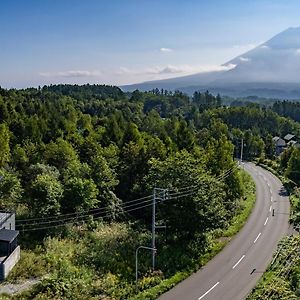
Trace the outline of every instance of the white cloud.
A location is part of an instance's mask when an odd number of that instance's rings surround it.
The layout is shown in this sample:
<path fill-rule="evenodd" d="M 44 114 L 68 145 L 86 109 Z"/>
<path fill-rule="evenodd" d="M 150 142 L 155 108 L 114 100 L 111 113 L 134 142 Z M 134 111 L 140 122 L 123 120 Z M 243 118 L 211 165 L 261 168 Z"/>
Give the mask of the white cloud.
<path fill-rule="evenodd" d="M 70 70 L 68 71 L 50 72 L 42 72 L 38 75 L 45 77 L 61 77 L 70 78 L 87 77 L 96 77 L 101 75 L 101 72 L 97 71 L 78 70 Z"/>
<path fill-rule="evenodd" d="M 164 47 L 163 47 L 159 49 L 161 50 L 160 51 L 164 53 L 173 52 L 173 49 Z"/>
<path fill-rule="evenodd" d="M 296 52 L 297 55 L 300 55 L 300 49 L 297 49 Z"/>
<path fill-rule="evenodd" d="M 77 70 L 59 71 L 43 72 L 39 73 L 39 76 L 43 77 L 44 84 L 59 83 L 70 83 L 83 84 L 87 82 L 92 83 L 98 83 L 115 84 L 119 85 L 135 83 L 143 81 L 165 79 L 194 74 L 214 71 L 215 72 L 233 69 L 236 65 L 232 64 L 224 65 L 194 65 L 180 64 L 172 65 L 158 65 L 135 67 L 122 66 L 116 69 L 103 69 L 102 72 L 89 70 Z"/>
<path fill-rule="evenodd" d="M 238 59 L 241 59 L 239 60 L 243 62 L 247 62 L 251 61 L 251 59 L 246 57 L 242 57 L 242 56 Z"/>
<path fill-rule="evenodd" d="M 158 66 L 156 67 L 148 68 L 144 71 L 148 74 L 168 74 L 181 73 L 185 71 L 190 67 L 186 66 L 179 66 L 170 65 L 163 67 Z"/>
<path fill-rule="evenodd" d="M 184 68 L 173 66 L 169 65 L 171 66 L 167 66 L 159 71 L 159 74 L 166 74 L 179 73 L 184 72 Z"/>
<path fill-rule="evenodd" d="M 120 67 L 117 71 L 113 72 L 117 75 L 122 75 L 131 74 L 133 75 L 138 74 L 136 70 L 130 69 L 126 67 Z"/>
<path fill-rule="evenodd" d="M 263 45 L 259 47 L 262 49 L 270 49 L 270 47 L 266 45 Z"/>
<path fill-rule="evenodd" d="M 158 66 L 150 67 L 142 69 L 132 69 L 124 67 L 120 67 L 115 73 L 117 75 L 164 75 L 181 74 L 183 75 L 197 73 L 201 73 L 214 71 L 216 72 L 220 71 L 224 71 L 231 70 L 237 66 L 234 64 L 229 64 L 227 65 L 204 65 L 200 66 L 182 65 L 176 65 Z"/>
<path fill-rule="evenodd" d="M 258 45 L 253 43 L 249 43 L 247 44 L 237 44 L 232 47 L 235 49 L 239 49 L 243 50 L 243 51 L 252 49 L 256 47 Z"/>
<path fill-rule="evenodd" d="M 197 66 L 183 65 L 179 66 L 169 65 L 165 67 L 156 69 L 156 72 L 152 72 L 155 74 L 165 74 L 184 73 L 201 73 L 215 71 L 224 71 L 229 70 L 235 67 L 235 65 L 231 64 L 225 66 L 215 65 L 209 65 Z"/>

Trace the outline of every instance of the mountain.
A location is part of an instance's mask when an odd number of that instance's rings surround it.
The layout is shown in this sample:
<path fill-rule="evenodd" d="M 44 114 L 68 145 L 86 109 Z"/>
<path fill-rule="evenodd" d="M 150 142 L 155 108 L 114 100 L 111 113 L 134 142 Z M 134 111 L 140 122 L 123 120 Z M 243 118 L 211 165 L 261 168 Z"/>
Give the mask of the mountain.
<path fill-rule="evenodd" d="M 131 91 L 136 89 L 145 90 L 149 90 L 154 88 L 174 90 L 176 89 L 191 93 L 196 90 L 204 90 L 208 89 L 212 92 L 235 97 L 254 95 L 264 97 L 296 99 L 300 99 L 300 27 L 295 28 L 290 28 L 278 34 L 266 42 L 247 52 L 223 64 L 223 66 L 233 66 L 225 71 L 203 73 L 163 80 L 150 81 L 138 84 L 123 86 L 122 89 L 126 91 Z"/>

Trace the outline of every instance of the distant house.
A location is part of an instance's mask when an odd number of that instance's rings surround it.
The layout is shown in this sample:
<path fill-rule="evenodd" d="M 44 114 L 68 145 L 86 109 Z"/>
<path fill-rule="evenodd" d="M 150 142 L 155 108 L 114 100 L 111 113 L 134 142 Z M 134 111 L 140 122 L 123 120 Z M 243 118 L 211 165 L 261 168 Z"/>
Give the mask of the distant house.
<path fill-rule="evenodd" d="M 284 139 L 286 143 L 290 143 L 288 142 L 293 141 L 295 140 L 295 135 L 291 134 L 286 134 L 288 135 L 285 135 L 283 139 Z"/>
<path fill-rule="evenodd" d="M 19 261 L 20 257 L 20 249 L 17 239 L 19 232 L 15 230 L 15 214 L 11 212 L 0 211 L 0 280 L 4 280 L 15 265 Z"/>
<path fill-rule="evenodd" d="M 287 144 L 287 146 L 296 146 L 297 144 L 297 142 L 293 140 L 290 140 Z"/>
<path fill-rule="evenodd" d="M 272 137 L 274 138 L 272 139 L 275 146 L 275 151 L 276 155 L 280 155 L 278 154 L 282 153 L 286 146 L 287 145 L 285 140 L 277 136 L 274 136 L 276 137 Z"/>

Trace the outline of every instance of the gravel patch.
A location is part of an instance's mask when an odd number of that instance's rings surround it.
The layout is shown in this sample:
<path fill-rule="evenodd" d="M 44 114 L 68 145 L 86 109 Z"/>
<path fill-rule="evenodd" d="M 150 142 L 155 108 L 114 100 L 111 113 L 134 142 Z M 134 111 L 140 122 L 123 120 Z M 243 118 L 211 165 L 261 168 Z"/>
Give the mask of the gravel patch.
<path fill-rule="evenodd" d="M 0 284 L 0 294 L 7 294 L 12 295 L 17 294 L 24 291 L 25 290 L 29 289 L 34 285 L 41 282 L 41 279 L 37 278 L 32 278 L 34 279 L 29 279 L 25 281 L 17 283 L 6 283 Z"/>

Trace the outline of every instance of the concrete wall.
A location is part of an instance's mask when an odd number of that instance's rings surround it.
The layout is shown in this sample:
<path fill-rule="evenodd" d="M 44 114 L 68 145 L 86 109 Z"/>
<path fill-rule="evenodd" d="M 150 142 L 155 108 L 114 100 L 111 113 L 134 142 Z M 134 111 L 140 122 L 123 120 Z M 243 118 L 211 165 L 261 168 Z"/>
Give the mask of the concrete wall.
<path fill-rule="evenodd" d="M 4 280 L 15 265 L 19 260 L 20 258 L 20 247 L 18 246 L 4 261 L 1 265 L 0 263 L 0 280 Z"/>

